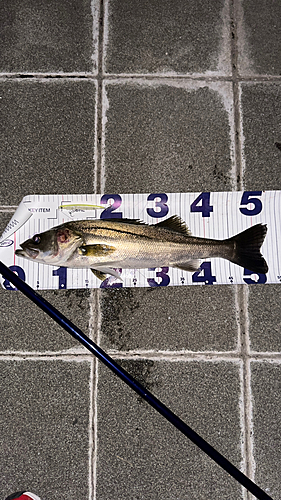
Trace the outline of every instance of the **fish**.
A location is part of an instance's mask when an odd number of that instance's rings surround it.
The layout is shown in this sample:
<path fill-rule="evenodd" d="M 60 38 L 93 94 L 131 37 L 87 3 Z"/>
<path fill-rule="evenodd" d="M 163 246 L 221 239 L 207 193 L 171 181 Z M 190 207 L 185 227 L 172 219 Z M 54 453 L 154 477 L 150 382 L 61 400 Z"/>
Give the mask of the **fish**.
<path fill-rule="evenodd" d="M 104 280 L 107 274 L 117 277 L 121 277 L 115 269 L 138 269 L 162 267 L 172 267 L 187 271 L 194 272 L 200 269 L 200 259 L 217 258 L 222 258 L 249 270 L 253 272 L 266 274 L 268 270 L 267 264 L 260 251 L 267 232 L 267 224 L 257 224 L 230 238 L 219 240 L 192 236 L 185 222 L 178 215 L 174 215 L 156 224 L 148 224 L 137 219 L 94 219 L 71 221 L 52 228 L 33 237 L 20 244 L 20 248 L 15 251 L 16 256 L 27 258 L 35 262 L 71 268 L 89 268 L 100 280 Z"/>

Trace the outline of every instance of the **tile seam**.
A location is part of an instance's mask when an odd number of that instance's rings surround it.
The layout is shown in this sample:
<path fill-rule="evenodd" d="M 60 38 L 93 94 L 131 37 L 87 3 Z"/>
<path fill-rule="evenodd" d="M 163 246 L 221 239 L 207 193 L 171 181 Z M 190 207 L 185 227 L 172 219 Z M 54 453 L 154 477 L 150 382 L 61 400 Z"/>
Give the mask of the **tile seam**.
<path fill-rule="evenodd" d="M 99 19 L 98 28 L 99 32 L 98 37 L 98 61 L 97 84 L 97 91 L 96 114 L 97 118 L 96 135 L 96 169 L 95 190 L 96 194 L 100 192 L 102 179 L 101 178 L 101 174 L 102 138 L 102 121 L 103 105 L 102 96 L 103 74 L 103 56 L 104 44 L 103 40 L 104 36 L 104 1 L 100 0 L 99 5 Z"/>
<path fill-rule="evenodd" d="M 93 449 L 92 476 L 92 485 L 93 483 L 92 499 L 95 500 L 97 499 L 97 466 L 98 444 L 98 386 L 99 372 L 98 374 L 99 366 L 99 361 L 96 357 L 95 362 L 95 368 L 93 386 L 94 384 L 93 397 Z M 100 303 L 100 292 L 98 291 L 96 295 L 96 308 L 97 306 L 96 315 L 96 344 L 100 345 L 101 318 Z"/>
<path fill-rule="evenodd" d="M 106 351 L 108 355 L 115 359 L 138 359 L 175 360 L 191 360 L 195 359 L 204 360 L 208 360 L 210 359 L 235 361 L 243 359 L 243 355 L 239 352 L 209 351 L 188 351 L 186 352 L 180 351 L 118 351 L 109 349 Z M 24 351 L 15 351 L 5 352 L 0 352 L 0 360 L 4 360 L 19 359 L 19 360 L 34 359 L 43 360 L 41 359 L 75 361 L 89 361 L 93 356 L 90 352 L 70 353 L 56 352 L 58 353 L 52 353 Z M 261 361 L 278 364 L 281 363 L 281 353 L 277 352 L 262 352 L 258 353 L 254 352 L 250 352 L 246 357 L 252 362 L 261 362 Z"/>
<path fill-rule="evenodd" d="M 95 370 L 93 374 L 94 379 L 93 382 L 93 432 L 92 436 L 93 440 L 92 468 L 92 475 L 91 479 L 92 483 L 92 496 L 90 500 L 97 500 L 97 465 L 98 443 L 98 396 L 98 361 L 96 358 L 95 365 Z"/>
<path fill-rule="evenodd" d="M 30 79 L 31 80 L 63 80 L 100 80 L 122 79 L 125 81 L 130 80 L 141 79 L 145 80 L 156 79 L 170 80 L 177 79 L 190 81 L 199 80 L 199 81 L 214 82 L 220 81 L 233 82 L 233 77 L 226 75 L 188 74 L 178 74 L 152 73 L 148 74 L 144 73 L 122 73 L 118 74 L 114 73 L 105 73 L 101 74 L 97 73 L 91 73 L 87 74 L 79 73 L 25 73 L 0 73 L 0 81 L 21 81 Z M 238 73 L 236 77 L 237 82 L 253 83 L 266 82 L 274 82 L 279 83 L 281 80 L 281 76 L 277 75 L 270 75 L 252 74 L 248 76 L 240 76 Z"/>
<path fill-rule="evenodd" d="M 93 494 L 93 466 L 94 444 L 94 416 L 95 418 L 94 409 L 94 378 L 95 364 L 95 360 L 96 359 L 92 358 L 91 362 L 89 382 L 89 392 L 90 396 L 89 413 L 89 448 L 88 452 L 89 466 L 89 500 L 92 500 Z"/>
<path fill-rule="evenodd" d="M 101 172 L 102 156 L 102 123 L 103 105 L 102 96 L 103 76 L 102 72 L 103 50 L 104 24 L 104 0 L 99 0 L 98 25 L 98 42 L 97 65 L 97 74 L 96 78 L 97 84 L 96 109 L 96 135 L 95 142 L 96 146 L 95 155 L 95 165 L 93 189 L 95 194 L 101 192 L 102 176 Z M 89 480 L 92 486 L 90 496 L 90 500 L 96 500 L 97 494 L 96 490 L 97 486 L 97 456 L 98 450 L 97 446 L 98 432 L 98 368 L 99 364 L 98 359 L 95 359 L 95 369 L 92 373 L 93 380 L 92 381 L 93 387 L 92 400 L 93 404 L 92 437 L 92 465 L 90 471 L 90 476 Z M 100 295 L 99 290 L 93 290 L 91 294 L 90 323 L 91 321 L 91 334 L 94 341 L 99 345 L 100 341 L 101 312 L 100 309 Z M 95 333 L 95 339 L 93 334 L 93 330 Z"/>
<path fill-rule="evenodd" d="M 247 416 L 248 404 L 247 377 L 246 362 L 247 350 L 245 350 L 245 341 L 247 344 L 246 333 L 246 326 L 247 306 L 249 305 L 244 303 L 244 296 L 243 287 L 236 286 L 235 296 L 237 324 L 238 342 L 242 359 L 240 385 L 240 399 L 241 403 L 240 410 L 241 434 L 241 447 L 242 461 L 245 473 L 249 478 L 249 473 L 251 457 L 249 456 L 248 421 L 248 414 Z M 237 38 L 238 34 L 237 23 L 238 19 L 237 12 L 237 0 L 231 0 L 230 5 L 230 25 L 231 47 L 232 82 L 233 96 L 233 102 L 234 134 L 236 174 L 235 185 L 235 190 L 239 191 L 243 189 L 242 160 L 241 127 L 240 101 L 239 88 L 238 55 L 238 43 Z M 241 487 L 241 495 L 244 500 L 249 499 L 248 491 Z"/>

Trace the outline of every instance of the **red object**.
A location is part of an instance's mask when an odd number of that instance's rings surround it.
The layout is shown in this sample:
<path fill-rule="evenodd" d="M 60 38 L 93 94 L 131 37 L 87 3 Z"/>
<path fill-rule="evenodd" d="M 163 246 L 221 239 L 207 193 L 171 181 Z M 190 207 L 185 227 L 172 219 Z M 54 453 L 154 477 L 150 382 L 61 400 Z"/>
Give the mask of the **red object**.
<path fill-rule="evenodd" d="M 33 493 L 29 492 L 16 492 L 18 493 L 14 493 L 8 496 L 5 500 L 41 500 L 38 496 Z"/>

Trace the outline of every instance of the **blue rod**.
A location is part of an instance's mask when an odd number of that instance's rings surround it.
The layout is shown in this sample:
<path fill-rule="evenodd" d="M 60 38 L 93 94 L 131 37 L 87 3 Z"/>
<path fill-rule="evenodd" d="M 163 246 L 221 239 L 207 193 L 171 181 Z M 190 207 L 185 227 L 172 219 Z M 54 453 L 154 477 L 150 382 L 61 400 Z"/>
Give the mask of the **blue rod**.
<path fill-rule="evenodd" d="M 221 467 L 260 500 L 273 500 L 270 496 L 240 471 L 229 461 L 170 410 L 158 399 L 121 367 L 97 345 L 92 341 L 76 326 L 47 301 L 22 280 L 6 266 L 0 261 L 0 273 L 19 290 L 30 299 L 76 339 L 109 368 L 114 373 L 146 401 L 174 426 L 178 429 L 203 451 Z"/>

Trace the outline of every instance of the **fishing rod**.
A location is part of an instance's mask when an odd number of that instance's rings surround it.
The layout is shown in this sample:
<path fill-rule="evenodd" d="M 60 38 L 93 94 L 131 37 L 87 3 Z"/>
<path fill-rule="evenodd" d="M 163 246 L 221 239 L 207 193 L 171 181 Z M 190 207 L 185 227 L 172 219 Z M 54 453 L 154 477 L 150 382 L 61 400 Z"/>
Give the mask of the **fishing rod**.
<path fill-rule="evenodd" d="M 233 477 L 259 500 L 273 500 L 272 498 L 238 469 L 227 459 L 207 442 L 182 420 L 170 410 L 158 399 L 119 365 L 96 344 L 92 341 L 76 326 L 45 299 L 35 291 L 6 266 L 0 261 L 0 273 L 19 290 L 45 312 L 93 354 L 124 382 L 147 402 L 151 406 L 175 427 L 179 430 L 203 451 L 221 467 Z"/>

